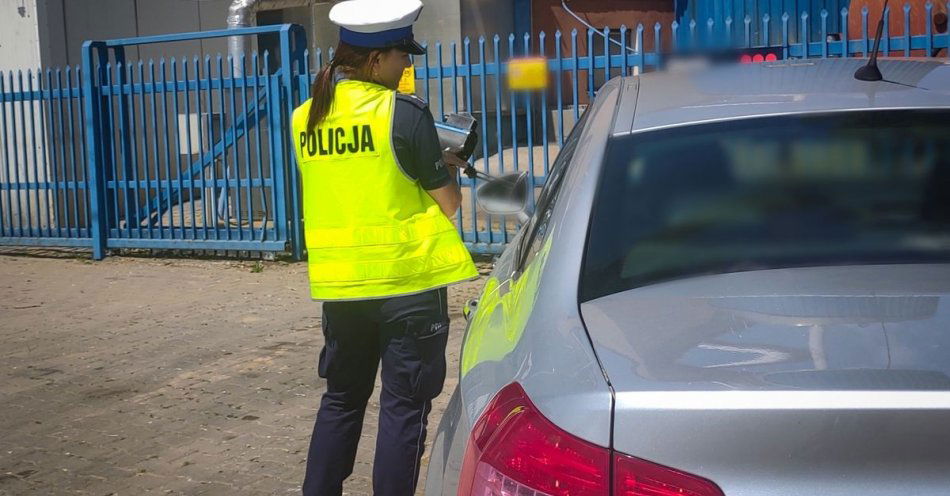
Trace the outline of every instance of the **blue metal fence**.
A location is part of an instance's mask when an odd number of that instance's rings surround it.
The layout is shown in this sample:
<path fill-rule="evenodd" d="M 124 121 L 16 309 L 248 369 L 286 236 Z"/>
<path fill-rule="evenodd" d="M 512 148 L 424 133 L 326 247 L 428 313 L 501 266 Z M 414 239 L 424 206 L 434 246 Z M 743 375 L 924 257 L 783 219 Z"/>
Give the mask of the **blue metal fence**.
<path fill-rule="evenodd" d="M 86 172 L 81 81 L 81 69 L 68 67 L 64 70 L 19 71 L 0 74 L 0 132 L 4 138 L 0 151 L 3 161 L 0 207 L 0 242 L 7 244 L 28 244 L 74 246 L 89 246 L 87 197 L 88 185 Z"/>
<path fill-rule="evenodd" d="M 83 67 L 0 73 L 0 158 L 0 244 L 89 247 L 98 260 L 111 248 L 135 248 L 271 252 L 288 250 L 299 259 L 304 253 L 298 179 L 288 131 L 292 109 L 306 98 L 316 69 L 333 57 L 332 50 L 310 52 L 301 27 L 284 25 L 91 42 L 84 44 Z M 787 58 L 866 56 L 874 30 L 863 11 L 861 33 L 847 33 L 848 9 L 833 12 L 821 11 L 816 25 L 807 14 L 774 16 L 710 17 L 701 24 L 691 21 L 610 30 L 466 39 L 459 42 L 431 42 L 427 54 L 415 59 L 418 94 L 429 101 L 436 118 L 451 112 L 468 111 L 478 116 L 482 141 L 473 162 L 478 169 L 493 173 L 528 170 L 531 185 L 542 187 L 561 143 L 600 86 L 613 76 L 646 72 L 657 67 L 665 55 L 682 47 L 721 42 L 736 47 L 775 47 Z M 246 53 L 237 60 L 227 57 L 127 61 L 125 46 L 267 33 L 279 34 L 279 53 Z M 462 178 L 465 201 L 457 216 L 459 232 L 473 252 L 490 253 L 502 250 L 516 227 L 514 220 L 476 213 L 473 180 Z M 508 58 L 525 53 L 547 57 L 553 84 L 546 94 L 514 93 L 504 88 Z M 903 35 L 892 37 L 886 25 L 883 54 L 906 56 L 916 49 L 933 55 L 950 44 L 949 34 L 933 32 L 930 22 L 925 34 L 909 35 L 911 15 L 933 16 L 930 3 L 922 13 L 903 7 Z M 826 36 L 831 29 L 844 30 L 839 42 Z M 643 49 L 645 37 L 653 38 L 650 51 Z"/>
<path fill-rule="evenodd" d="M 287 93 L 294 57 L 299 58 L 307 42 L 300 26 L 286 25 L 123 39 L 83 44 L 84 99 L 87 116 L 87 166 L 91 180 L 89 194 L 93 255 L 99 259 L 107 248 L 158 248 L 215 250 L 283 251 L 296 233 L 291 233 L 287 214 L 297 210 L 294 170 L 285 132 L 292 97 Z M 247 36 L 278 32 L 281 41 L 280 63 L 273 62 L 269 53 L 242 55 L 238 61 L 228 56 L 150 61 L 126 61 L 126 46 L 234 36 Z"/>
<path fill-rule="evenodd" d="M 538 188 L 544 185 L 552 161 L 574 122 L 601 85 L 614 76 L 648 72 L 660 66 L 665 55 L 686 47 L 772 48 L 782 52 L 783 58 L 836 57 L 867 57 L 872 46 L 875 26 L 869 26 L 867 8 L 861 10 L 861 33 L 848 33 L 849 10 L 844 7 L 837 11 L 819 10 L 818 22 L 813 22 L 807 9 L 798 16 L 784 14 L 778 17 L 778 37 L 769 11 L 756 18 L 749 14 L 755 10 L 735 10 L 745 15 L 739 20 L 719 12 L 719 17 L 707 17 L 703 25 L 685 17 L 686 22 L 673 22 L 670 26 L 656 25 L 594 31 L 530 35 L 468 39 L 446 45 L 440 42 L 430 43 L 428 53 L 415 61 L 415 75 L 422 84 L 422 93 L 437 118 L 449 112 L 468 111 L 480 117 L 481 153 L 472 160 L 476 168 L 493 173 L 529 170 L 529 182 Z M 935 5 L 928 3 L 923 12 L 914 11 L 908 4 L 901 8 L 903 23 L 902 36 L 890 36 L 889 15 L 885 16 L 881 56 L 912 56 L 912 50 L 924 50 L 926 54 L 948 57 L 949 33 L 935 33 L 931 21 Z M 475 210 L 474 181 L 462 176 L 460 181 L 469 198 L 456 217 L 461 235 L 474 253 L 496 253 L 502 250 L 512 235 L 515 224 L 509 219 L 494 219 Z M 506 92 L 503 82 L 508 60 L 519 53 L 546 56 L 554 85 L 544 96 Z M 911 35 L 909 26 L 913 15 L 925 15 L 928 20 L 925 34 Z M 645 37 L 652 37 L 652 50 L 643 50 Z M 842 30 L 840 41 L 827 36 L 833 30 Z M 670 39 L 670 46 L 664 46 L 663 39 Z"/>
<path fill-rule="evenodd" d="M 711 0 L 687 1 L 679 0 L 677 4 L 677 18 L 681 26 L 689 26 L 693 19 L 702 20 L 712 19 L 715 24 L 724 26 L 729 19 L 733 20 L 731 33 L 736 40 L 741 40 L 745 30 L 744 21 L 746 17 L 757 22 L 750 22 L 749 30 L 752 37 L 765 43 L 765 32 L 769 31 L 768 43 L 775 44 L 780 43 L 783 24 L 783 13 L 790 13 L 788 30 L 791 41 L 797 44 L 803 25 L 811 40 L 818 40 L 823 28 L 828 33 L 839 33 L 848 22 L 841 23 L 841 18 L 836 14 L 849 7 L 851 0 Z M 829 13 L 826 20 L 822 21 L 821 14 L 822 10 Z"/>

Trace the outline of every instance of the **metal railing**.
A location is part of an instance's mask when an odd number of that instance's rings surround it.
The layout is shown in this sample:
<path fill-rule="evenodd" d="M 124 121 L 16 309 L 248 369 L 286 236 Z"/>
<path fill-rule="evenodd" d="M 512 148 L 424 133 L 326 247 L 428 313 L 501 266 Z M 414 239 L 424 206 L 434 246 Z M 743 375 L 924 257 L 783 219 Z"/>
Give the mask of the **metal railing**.
<path fill-rule="evenodd" d="M 79 67 L 42 71 L 12 71 L 0 76 L 0 129 L 3 141 L 0 151 L 3 162 L 0 192 L 0 243 L 60 246 L 91 246 L 90 217 L 88 206 L 89 179 L 86 159 L 84 113 L 82 85 L 83 73 Z"/>
<path fill-rule="evenodd" d="M 780 52 L 783 58 L 866 57 L 871 51 L 875 26 L 869 26 L 869 12 L 862 8 L 860 34 L 848 33 L 850 11 L 846 7 L 835 13 L 820 9 L 816 24 L 807 10 L 796 19 L 785 13 L 779 18 L 780 36 L 773 36 L 774 20 L 767 11 L 759 20 L 747 15 L 740 20 L 720 16 L 720 22 L 710 16 L 703 25 L 692 20 L 665 26 L 660 23 L 594 31 L 530 35 L 468 39 L 446 45 L 438 41 L 428 45 L 428 53 L 416 58 L 415 78 L 422 83 L 422 93 L 437 119 L 449 112 L 468 111 L 480 116 L 481 151 L 472 161 L 478 169 L 492 173 L 529 170 L 529 182 L 538 189 L 544 184 L 553 159 L 574 123 L 600 86 L 612 77 L 648 72 L 660 66 L 667 54 L 692 47 L 770 48 Z M 881 56 L 938 55 L 948 58 L 949 34 L 935 32 L 931 21 L 935 6 L 929 2 L 923 12 L 915 12 L 909 4 L 902 7 L 902 35 L 891 36 L 890 15 L 885 15 Z M 497 253 L 502 251 L 517 227 L 513 220 L 492 218 L 476 211 L 473 179 L 460 178 L 468 197 L 457 217 L 458 229 L 473 253 Z M 553 83 L 546 95 L 517 94 L 503 89 L 508 59 L 520 55 L 546 56 Z M 912 15 L 925 15 L 928 21 L 925 34 L 910 34 Z M 829 29 L 833 14 L 839 17 L 837 38 Z M 815 39 L 812 33 L 817 29 L 821 38 Z M 318 50 L 316 60 L 323 60 Z M 950 12 L 950 1 L 944 6 Z"/>
<path fill-rule="evenodd" d="M 87 42 L 83 46 L 83 67 L 0 75 L 0 129 L 3 164 L 0 190 L 0 244 L 90 247 L 96 260 L 104 256 L 107 249 L 128 248 L 273 252 L 285 250 L 294 236 L 287 214 L 296 210 L 295 170 L 284 130 L 289 118 L 291 96 L 288 92 L 292 61 L 300 55 L 306 40 L 300 26 L 285 25 Z M 219 57 L 127 61 L 124 49 L 129 46 L 277 32 L 282 53 L 242 56 L 240 61 Z"/>
<path fill-rule="evenodd" d="M 0 73 L 0 244 L 89 247 L 97 260 L 114 248 L 271 252 L 288 251 L 298 258 L 305 256 L 297 170 L 289 130 L 292 109 L 307 98 L 315 70 L 332 57 L 332 50 L 309 52 L 302 27 L 284 25 L 91 42 L 84 44 L 83 67 Z M 848 33 L 848 9 L 833 13 L 820 11 L 817 40 L 807 11 L 794 22 L 792 16 L 752 18 L 680 22 L 594 31 L 466 39 L 454 43 L 429 42 L 429 53 L 414 60 L 418 94 L 427 100 L 436 119 L 450 112 L 468 111 L 478 116 L 482 140 L 472 163 L 489 174 L 528 170 L 530 185 L 541 188 L 565 137 L 599 87 L 611 77 L 647 72 L 659 66 L 667 54 L 687 46 L 774 47 L 786 58 L 866 56 L 872 45 L 867 11 L 862 12 L 861 33 Z M 267 33 L 279 34 L 279 52 L 227 57 L 128 61 L 123 50 L 126 46 Z M 460 234 L 474 253 L 498 253 L 513 235 L 517 221 L 476 213 L 474 181 L 461 177 L 465 201 L 456 218 Z M 893 36 L 885 25 L 882 55 L 946 54 L 950 35 L 934 32 L 930 22 L 934 6 L 929 3 L 922 13 L 903 6 L 902 34 Z M 552 77 L 550 89 L 542 95 L 506 91 L 504 82 L 509 58 L 528 54 L 546 56 Z M 913 15 L 927 15 L 926 33 L 911 35 L 909 27 Z M 840 39 L 829 35 L 832 15 L 837 16 Z"/>

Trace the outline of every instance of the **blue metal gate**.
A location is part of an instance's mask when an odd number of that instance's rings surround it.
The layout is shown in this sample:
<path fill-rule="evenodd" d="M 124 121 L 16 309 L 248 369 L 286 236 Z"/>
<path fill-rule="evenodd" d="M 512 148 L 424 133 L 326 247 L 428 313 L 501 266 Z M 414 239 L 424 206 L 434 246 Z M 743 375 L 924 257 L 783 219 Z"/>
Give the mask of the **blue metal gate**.
<path fill-rule="evenodd" d="M 671 24 L 593 31 L 531 35 L 465 39 L 458 43 L 430 43 L 428 53 L 415 60 L 415 75 L 422 84 L 421 96 L 428 101 L 436 119 L 450 112 L 469 111 L 480 118 L 481 151 L 473 160 L 476 167 L 489 173 L 530 170 L 529 181 L 538 189 L 545 183 L 550 165 L 571 127 L 602 84 L 614 76 L 648 72 L 660 66 L 665 55 L 685 47 L 708 46 L 742 48 L 773 48 L 787 58 L 867 57 L 872 47 L 875 26 L 868 26 L 868 11 L 861 12 L 861 33 L 847 33 L 849 10 L 805 9 L 798 15 L 734 8 L 741 18 L 701 11 L 703 22 L 696 22 L 687 14 Z M 497 253 L 503 250 L 517 226 L 512 220 L 478 213 L 475 206 L 474 181 L 462 176 L 460 181 L 467 198 L 456 218 L 461 236 L 474 253 Z M 903 36 L 890 35 L 889 16 L 885 16 L 881 56 L 911 56 L 911 50 L 926 50 L 927 54 L 949 57 L 950 33 L 937 33 L 928 21 L 926 34 L 910 35 L 910 18 L 923 15 L 932 20 L 935 5 L 929 3 L 924 11 L 916 11 L 906 5 L 897 11 L 902 14 Z M 507 70 L 507 60 L 518 54 L 532 54 L 546 57 L 554 86 L 544 96 L 505 91 L 503 80 Z M 843 30 L 841 39 L 836 41 L 826 36 L 834 30 Z M 645 37 L 652 37 L 652 50 L 643 50 Z M 712 6 L 715 2 L 694 2 L 694 6 Z M 672 46 L 663 46 L 663 39 L 671 40 Z M 841 2 L 824 2 L 835 7 Z M 717 2 L 721 6 L 734 2 Z M 812 17 L 818 11 L 817 23 Z"/>
<path fill-rule="evenodd" d="M 747 16 L 751 21 L 749 28 L 754 39 L 764 39 L 765 33 L 769 33 L 769 44 L 777 44 L 781 39 L 784 13 L 789 13 L 789 31 L 792 42 L 797 42 L 804 26 L 811 40 L 818 40 L 823 28 L 828 33 L 840 33 L 842 28 L 839 13 L 850 6 L 850 0 L 701 0 L 697 1 L 681 0 L 677 2 L 677 16 L 682 26 L 688 26 L 693 19 L 702 21 L 712 19 L 715 24 L 725 25 L 727 20 L 732 20 L 732 35 L 738 39 L 744 35 L 744 24 Z M 826 19 L 822 20 L 822 11 L 827 12 Z"/>
<path fill-rule="evenodd" d="M 287 213 L 297 211 L 296 173 L 285 132 L 292 103 L 291 66 L 301 58 L 306 42 L 302 27 L 285 25 L 88 42 L 83 45 L 83 67 L 10 74 L 0 77 L 0 131 L 3 137 L 3 173 L 0 203 L 0 244 L 90 247 L 98 260 L 111 248 L 132 248 L 280 252 L 300 237 Z M 128 46 L 236 36 L 249 36 L 275 32 L 279 36 L 280 54 L 242 55 L 238 61 L 229 57 L 146 60 L 128 60 L 125 53 Z"/>
<path fill-rule="evenodd" d="M 115 248 L 289 252 L 299 259 L 305 256 L 298 179 L 289 130 L 291 111 L 307 97 L 314 70 L 332 58 L 332 50 L 310 52 L 301 26 L 283 25 L 92 42 L 84 44 L 82 67 L 0 73 L 0 244 L 88 247 L 96 260 Z M 734 18 L 713 13 L 700 24 L 685 16 L 671 25 L 637 26 L 627 29 L 482 38 L 429 43 L 429 53 L 414 60 L 419 95 L 428 100 L 437 119 L 450 112 L 467 111 L 478 116 L 482 141 L 473 162 L 478 169 L 493 173 L 528 170 L 532 186 L 541 187 L 565 137 L 599 87 L 611 77 L 651 71 L 680 44 L 695 45 L 721 39 L 736 47 L 775 47 L 787 58 L 867 56 L 874 30 L 862 12 L 862 33 L 846 33 L 848 11 L 822 11 L 817 25 L 809 20 L 809 14 Z M 226 57 L 127 61 L 126 46 L 268 33 L 279 36 L 279 52 Z M 476 212 L 474 182 L 461 177 L 465 201 L 457 216 L 458 230 L 473 253 L 498 253 L 518 228 L 513 219 L 495 218 Z M 510 92 L 503 86 L 508 60 L 519 53 L 546 56 L 553 83 L 546 95 Z M 907 27 L 915 14 L 932 18 L 933 4 L 921 12 L 903 7 L 903 36 L 891 36 L 886 26 L 883 54 L 909 56 L 913 49 L 946 56 L 950 35 L 928 28 L 925 34 L 911 35 Z M 832 29 L 844 29 L 841 41 L 824 36 Z M 644 37 L 653 37 L 652 50 L 644 51 Z M 674 46 L 662 46 L 662 39 L 670 39 Z"/>

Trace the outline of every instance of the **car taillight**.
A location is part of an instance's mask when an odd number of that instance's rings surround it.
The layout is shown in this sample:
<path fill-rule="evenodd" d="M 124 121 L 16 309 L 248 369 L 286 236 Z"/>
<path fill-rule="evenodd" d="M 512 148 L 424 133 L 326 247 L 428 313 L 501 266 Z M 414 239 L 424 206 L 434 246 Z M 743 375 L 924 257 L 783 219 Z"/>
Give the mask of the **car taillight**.
<path fill-rule="evenodd" d="M 518 383 L 513 383 L 500 390 L 475 424 L 466 449 L 458 487 L 458 496 L 589 496 L 607 496 L 610 492 L 610 467 L 612 451 L 575 437 L 560 429 L 541 414 Z M 673 469 L 622 454 L 613 453 L 613 495 L 621 496 L 723 496 L 718 487 L 710 481 Z"/>
<path fill-rule="evenodd" d="M 565 496 L 608 495 L 610 453 L 608 449 L 587 442 L 564 432 L 540 414 L 519 384 L 513 383 L 502 389 L 489 404 L 485 412 L 475 424 L 466 451 L 459 482 L 459 496 L 500 496 L 530 494 Z"/>
<path fill-rule="evenodd" d="M 614 496 L 723 496 L 721 490 L 711 481 L 683 472 L 622 454 L 615 454 L 614 459 Z"/>

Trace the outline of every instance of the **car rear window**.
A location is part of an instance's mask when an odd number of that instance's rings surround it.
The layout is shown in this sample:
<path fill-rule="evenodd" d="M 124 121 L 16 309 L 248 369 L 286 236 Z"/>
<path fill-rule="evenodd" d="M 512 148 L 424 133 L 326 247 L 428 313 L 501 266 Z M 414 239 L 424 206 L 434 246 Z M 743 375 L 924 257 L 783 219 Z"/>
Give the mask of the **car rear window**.
<path fill-rule="evenodd" d="M 681 127 L 614 138 L 609 144 L 592 215 L 581 285 L 581 301 L 653 283 L 692 276 L 774 268 L 831 265 L 934 262 L 950 260 L 950 112 L 943 110 L 845 112 L 800 116 L 767 117 Z"/>

